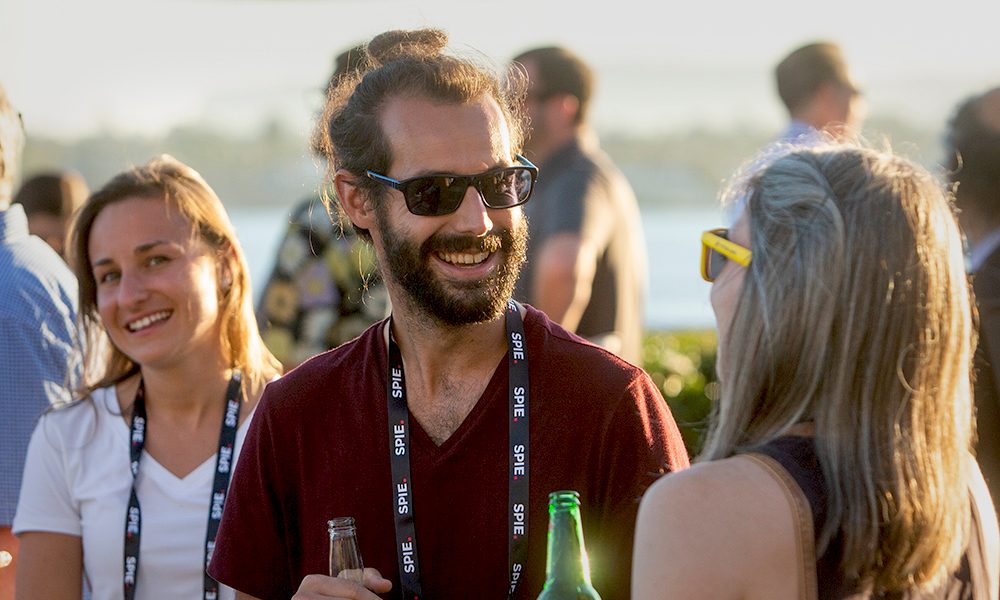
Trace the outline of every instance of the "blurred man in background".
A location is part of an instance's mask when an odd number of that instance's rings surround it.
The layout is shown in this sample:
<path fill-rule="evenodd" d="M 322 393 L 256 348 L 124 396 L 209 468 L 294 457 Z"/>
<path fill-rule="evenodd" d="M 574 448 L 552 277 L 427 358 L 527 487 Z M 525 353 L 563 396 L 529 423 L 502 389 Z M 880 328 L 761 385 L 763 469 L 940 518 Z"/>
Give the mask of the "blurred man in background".
<path fill-rule="evenodd" d="M 778 93 L 792 120 L 786 129 L 779 137 L 780 141 L 789 142 L 796 141 L 808 143 L 820 131 L 836 136 L 859 132 L 864 120 L 865 106 L 858 87 L 852 78 L 840 47 L 831 43 L 822 42 L 808 44 L 795 50 L 780 62 L 776 68 L 776 78 Z"/>
<path fill-rule="evenodd" d="M 45 173 L 34 176 L 24 182 L 13 201 L 22 206 L 27 217 L 29 232 L 43 239 L 58 253 L 65 258 L 64 245 L 69 223 L 74 212 L 86 199 L 89 192 L 85 181 L 79 174 L 71 172 L 65 173 Z"/>
<path fill-rule="evenodd" d="M 9 102 L 4 88 L 0 85 L 0 283 L 0 383 L 0 598 L 13 598 L 18 542 L 11 532 L 11 526 L 17 504 L 27 446 L 37 418 L 51 403 L 69 400 L 67 375 L 72 355 L 78 289 L 76 279 L 58 254 L 40 239 L 29 234 L 28 223 L 23 207 L 10 202 L 24 138 L 20 115 Z"/>
<path fill-rule="evenodd" d="M 522 65 L 530 81 L 524 108 L 531 122 L 524 154 L 540 168 L 532 203 L 524 207 L 529 220 L 528 260 L 519 279 L 515 296 L 546 313 L 553 321 L 639 365 L 641 358 L 642 331 L 647 280 L 647 255 L 636 199 L 628 182 L 598 145 L 595 133 L 587 126 L 587 113 L 594 83 L 593 71 L 579 58 L 564 48 L 548 47 L 528 51 L 513 59 Z"/>
<path fill-rule="evenodd" d="M 946 166 L 953 182 L 957 183 L 956 196 L 960 220 L 970 247 L 969 265 L 979 313 L 979 345 L 976 355 L 975 401 L 977 412 L 977 458 L 995 504 L 1000 510 L 1000 358 L 1000 87 L 966 101 L 961 105 L 952 121 L 947 135 Z"/>

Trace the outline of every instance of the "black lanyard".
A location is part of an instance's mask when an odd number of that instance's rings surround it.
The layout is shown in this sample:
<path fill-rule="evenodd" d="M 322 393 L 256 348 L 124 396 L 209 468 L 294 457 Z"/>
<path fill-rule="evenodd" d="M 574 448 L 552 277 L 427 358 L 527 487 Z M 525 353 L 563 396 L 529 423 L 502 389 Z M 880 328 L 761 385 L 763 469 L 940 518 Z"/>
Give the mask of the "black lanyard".
<path fill-rule="evenodd" d="M 518 304 L 510 299 L 506 310 L 509 374 L 509 508 L 509 565 L 510 583 L 508 598 L 513 599 L 519 582 L 524 576 L 528 545 L 528 513 L 529 485 L 528 452 L 529 435 L 528 406 L 529 374 L 525 335 Z M 403 600 L 419 600 L 422 594 L 414 524 L 413 487 L 410 472 L 410 433 L 402 357 L 392 335 L 390 321 L 387 399 L 394 514 L 398 558 Z"/>
<path fill-rule="evenodd" d="M 210 562 L 229 484 L 240 409 L 241 373 L 235 370 L 227 388 L 227 407 L 220 434 L 213 489 L 209 512 L 206 538 L 204 568 Z M 138 570 L 141 532 L 141 513 L 135 485 L 141 454 L 144 447 L 146 422 L 144 381 L 140 380 L 133 408 L 131 427 L 130 467 L 133 478 L 126 520 L 124 552 L 124 600 L 133 600 L 136 586 L 136 575 Z M 218 583 L 204 572 L 203 600 L 216 600 L 218 593 Z"/>

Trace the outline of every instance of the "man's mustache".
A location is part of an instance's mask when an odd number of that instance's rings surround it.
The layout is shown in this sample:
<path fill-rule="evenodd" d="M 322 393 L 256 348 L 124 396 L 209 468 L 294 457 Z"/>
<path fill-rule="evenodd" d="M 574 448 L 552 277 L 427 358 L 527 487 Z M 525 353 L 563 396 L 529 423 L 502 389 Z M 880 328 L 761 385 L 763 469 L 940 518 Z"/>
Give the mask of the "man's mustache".
<path fill-rule="evenodd" d="M 425 240 L 421 247 L 421 254 L 425 256 L 433 252 L 450 253 L 490 253 L 502 250 L 509 251 L 513 246 L 513 235 L 509 229 L 500 229 L 481 237 L 469 235 L 448 235 L 436 234 Z"/>

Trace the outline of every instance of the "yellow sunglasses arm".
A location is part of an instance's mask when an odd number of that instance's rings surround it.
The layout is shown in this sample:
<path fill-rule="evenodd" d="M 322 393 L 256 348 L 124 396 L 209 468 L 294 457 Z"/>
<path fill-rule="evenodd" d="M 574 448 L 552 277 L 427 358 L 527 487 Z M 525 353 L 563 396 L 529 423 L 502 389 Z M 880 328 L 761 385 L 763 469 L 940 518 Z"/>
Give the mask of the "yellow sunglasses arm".
<path fill-rule="evenodd" d="M 752 251 L 710 232 L 703 232 L 702 241 L 705 245 L 714 249 L 745 267 L 749 266 L 752 256 Z"/>

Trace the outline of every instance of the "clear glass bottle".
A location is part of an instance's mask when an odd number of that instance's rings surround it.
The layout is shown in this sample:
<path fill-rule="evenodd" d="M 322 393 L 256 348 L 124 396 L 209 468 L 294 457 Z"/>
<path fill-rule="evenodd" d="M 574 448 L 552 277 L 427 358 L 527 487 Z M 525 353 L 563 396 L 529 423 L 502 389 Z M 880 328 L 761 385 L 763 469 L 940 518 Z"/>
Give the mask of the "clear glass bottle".
<path fill-rule="evenodd" d="M 589 562 L 584 543 L 580 510 L 579 494 L 574 491 L 558 491 L 549 494 L 549 524 L 547 550 L 546 583 L 537 600 L 600 600 L 600 596 L 591 585 Z"/>
<path fill-rule="evenodd" d="M 329 551 L 329 576 L 334 577 L 340 577 L 349 579 L 363 585 L 364 584 L 363 563 L 358 547 L 353 517 L 340 517 L 328 521 L 328 529 L 330 542 Z"/>

